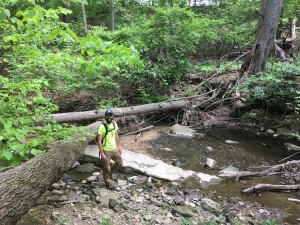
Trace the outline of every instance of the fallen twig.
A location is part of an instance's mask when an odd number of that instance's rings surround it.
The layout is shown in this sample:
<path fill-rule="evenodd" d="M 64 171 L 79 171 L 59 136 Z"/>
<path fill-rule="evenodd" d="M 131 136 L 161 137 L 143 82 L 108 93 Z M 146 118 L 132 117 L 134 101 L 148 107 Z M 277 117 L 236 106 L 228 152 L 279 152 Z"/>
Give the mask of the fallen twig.
<path fill-rule="evenodd" d="M 136 131 L 128 133 L 125 134 L 127 135 L 136 134 L 146 130 L 150 129 L 154 127 L 153 125 L 146 127 Z"/>
<path fill-rule="evenodd" d="M 281 162 L 294 156 L 300 153 L 300 151 L 299 151 L 295 153 L 283 159 L 282 159 L 279 161 L 277 162 Z"/>
<path fill-rule="evenodd" d="M 142 135 L 141 131 L 135 138 L 135 141 L 137 141 L 137 139 Z"/>

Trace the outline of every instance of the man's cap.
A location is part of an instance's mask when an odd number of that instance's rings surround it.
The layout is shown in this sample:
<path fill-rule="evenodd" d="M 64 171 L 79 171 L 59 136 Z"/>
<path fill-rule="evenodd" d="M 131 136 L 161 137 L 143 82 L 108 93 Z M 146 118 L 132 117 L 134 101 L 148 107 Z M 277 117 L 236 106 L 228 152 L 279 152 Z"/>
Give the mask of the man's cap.
<path fill-rule="evenodd" d="M 112 110 L 110 109 L 109 109 L 105 111 L 105 116 L 108 115 L 113 115 L 114 114 Z"/>

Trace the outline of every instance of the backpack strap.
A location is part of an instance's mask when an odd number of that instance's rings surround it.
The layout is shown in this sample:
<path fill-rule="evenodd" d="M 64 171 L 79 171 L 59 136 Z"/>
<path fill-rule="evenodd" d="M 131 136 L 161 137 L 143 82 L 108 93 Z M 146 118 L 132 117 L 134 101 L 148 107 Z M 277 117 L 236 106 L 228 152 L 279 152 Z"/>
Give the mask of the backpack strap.
<path fill-rule="evenodd" d="M 104 125 L 105 129 L 106 130 L 104 135 L 102 139 L 102 144 L 105 144 L 103 142 L 106 137 L 108 133 L 108 128 L 106 123 L 101 123 Z M 101 126 L 101 125 L 100 124 L 100 126 Z"/>
<path fill-rule="evenodd" d="M 112 131 L 112 130 L 108 131 L 108 127 L 106 123 L 104 121 L 103 123 L 99 125 L 99 128 L 102 124 L 105 128 L 105 133 L 103 137 L 102 136 L 102 141 L 101 139 L 103 146 L 105 143 L 104 142 L 106 137 L 108 133 L 108 132 Z M 115 122 L 116 121 L 113 121 L 113 129 L 114 131 L 115 129 L 115 125 L 116 127 Z"/>

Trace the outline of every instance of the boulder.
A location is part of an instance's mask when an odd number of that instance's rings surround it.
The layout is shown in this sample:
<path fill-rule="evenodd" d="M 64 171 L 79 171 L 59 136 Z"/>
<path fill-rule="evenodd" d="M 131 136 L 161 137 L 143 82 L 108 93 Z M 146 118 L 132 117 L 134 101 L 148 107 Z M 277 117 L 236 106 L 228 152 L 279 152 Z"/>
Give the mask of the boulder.
<path fill-rule="evenodd" d="M 173 125 L 170 129 L 170 132 L 171 134 L 180 135 L 184 136 L 191 137 L 195 134 L 195 130 L 192 129 L 186 126 L 180 125 L 181 124 L 177 124 Z"/>

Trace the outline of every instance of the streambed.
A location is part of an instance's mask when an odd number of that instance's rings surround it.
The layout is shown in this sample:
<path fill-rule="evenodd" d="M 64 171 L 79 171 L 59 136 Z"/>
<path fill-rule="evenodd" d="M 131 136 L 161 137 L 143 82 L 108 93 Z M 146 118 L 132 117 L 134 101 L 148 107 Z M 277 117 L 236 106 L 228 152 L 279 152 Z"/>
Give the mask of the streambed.
<path fill-rule="evenodd" d="M 204 131 L 203 136 L 193 138 L 177 137 L 164 134 L 157 138 L 150 141 L 147 149 L 147 153 L 166 162 L 171 163 L 179 159 L 183 159 L 187 162 L 181 168 L 195 171 L 217 175 L 220 170 L 230 165 L 234 166 L 239 170 L 261 171 L 270 166 L 277 164 L 282 159 L 288 156 L 284 143 L 292 141 L 278 138 L 273 138 L 272 136 L 259 133 L 256 134 L 245 130 L 229 129 L 211 129 Z M 243 180 L 237 183 L 234 179 L 226 179 L 220 184 L 207 187 L 200 187 L 198 182 L 189 181 L 184 183 L 185 187 L 190 189 L 199 188 L 203 188 L 217 196 L 239 197 L 244 200 L 255 201 L 271 208 L 276 208 L 283 209 L 290 215 L 284 220 L 291 224 L 298 224 L 300 216 L 300 204 L 296 202 L 290 202 L 287 198 L 300 198 L 294 193 L 272 192 L 263 192 L 258 196 L 249 196 L 241 194 L 241 190 L 259 183 L 264 183 L 279 184 L 281 179 L 273 175 L 272 177 L 252 178 L 247 180 Z M 217 161 L 216 169 L 208 169 L 203 167 L 207 157 L 211 158 Z M 225 144 L 226 139 L 236 142 L 235 144 Z"/>

